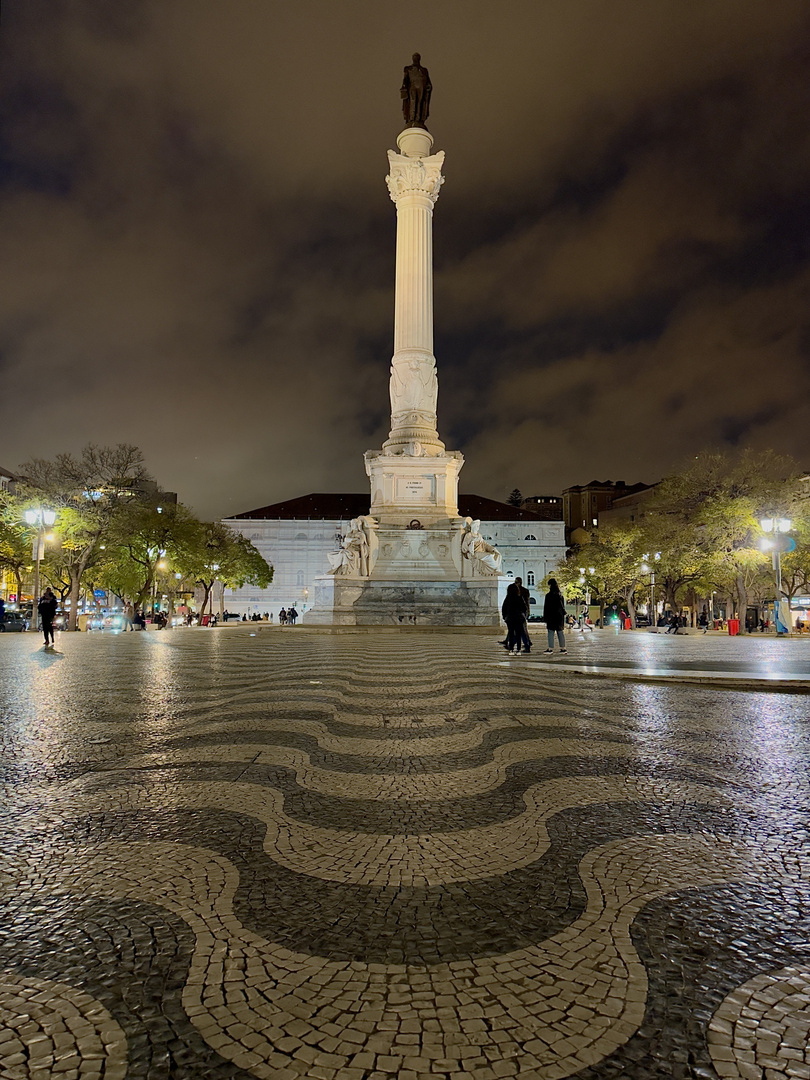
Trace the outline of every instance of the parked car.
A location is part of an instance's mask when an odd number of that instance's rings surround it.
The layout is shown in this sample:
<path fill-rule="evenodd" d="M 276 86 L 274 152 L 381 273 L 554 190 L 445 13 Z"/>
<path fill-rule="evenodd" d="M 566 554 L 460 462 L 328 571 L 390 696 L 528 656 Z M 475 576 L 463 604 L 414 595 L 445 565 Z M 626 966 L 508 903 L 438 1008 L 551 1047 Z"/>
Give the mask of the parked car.
<path fill-rule="evenodd" d="M 23 632 L 27 630 L 28 626 L 28 621 L 20 611 L 6 608 L 4 622 L 0 626 L 0 632 Z"/>

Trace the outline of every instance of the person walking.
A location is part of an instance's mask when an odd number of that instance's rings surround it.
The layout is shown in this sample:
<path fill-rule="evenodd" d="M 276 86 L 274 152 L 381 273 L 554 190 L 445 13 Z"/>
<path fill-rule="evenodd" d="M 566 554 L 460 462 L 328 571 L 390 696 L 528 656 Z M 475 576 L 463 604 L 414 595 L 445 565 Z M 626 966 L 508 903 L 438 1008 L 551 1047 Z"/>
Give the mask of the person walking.
<path fill-rule="evenodd" d="M 287 612 L 287 617 L 290 624 L 294 626 L 296 622 L 298 615 L 297 610 L 292 606 Z"/>
<path fill-rule="evenodd" d="M 123 631 L 126 632 L 127 630 L 132 631 L 134 630 L 133 619 L 134 621 L 134 608 L 131 602 L 127 602 L 124 608 L 123 617 Z"/>
<path fill-rule="evenodd" d="M 507 627 L 507 637 L 504 646 L 508 652 L 518 654 L 522 642 L 525 652 L 530 652 L 531 648 L 526 631 L 526 622 L 528 606 L 516 581 L 508 586 L 501 612 Z"/>
<path fill-rule="evenodd" d="M 546 653 L 553 653 L 554 637 L 556 633 L 562 655 L 567 652 L 564 631 L 566 615 L 564 599 L 556 579 L 550 578 L 549 583 L 549 590 L 545 597 L 544 604 L 544 620 L 546 624 L 548 639 L 548 646 Z"/>
<path fill-rule="evenodd" d="M 525 652 L 530 652 L 533 644 L 528 632 L 528 618 L 531 612 L 530 603 L 531 599 L 531 595 L 528 589 L 523 585 L 522 578 L 519 576 L 515 578 L 515 583 L 524 601 L 526 618 L 522 627 L 522 639 Z"/>
<path fill-rule="evenodd" d="M 54 644 L 54 637 L 53 624 L 56 612 L 57 604 L 57 600 L 50 587 L 47 587 L 39 601 L 38 607 L 41 629 L 43 631 L 46 649 Z"/>

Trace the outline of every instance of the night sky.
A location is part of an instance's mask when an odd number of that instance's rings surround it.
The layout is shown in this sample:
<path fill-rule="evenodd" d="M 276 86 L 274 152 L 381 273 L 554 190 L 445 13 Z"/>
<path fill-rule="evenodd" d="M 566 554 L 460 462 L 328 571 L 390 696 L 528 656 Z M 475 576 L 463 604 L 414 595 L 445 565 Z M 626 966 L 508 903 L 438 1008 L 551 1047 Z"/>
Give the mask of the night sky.
<path fill-rule="evenodd" d="M 418 49 L 434 83 L 429 129 L 447 155 L 444 186 L 434 217 L 436 352 L 439 376 L 439 431 L 447 446 L 466 454 L 460 490 L 504 500 L 512 488 L 543 495 L 596 478 L 653 482 L 707 445 L 748 445 L 791 453 L 809 466 L 810 7 L 805 0 L 446 0 L 407 4 L 372 0 L 3 0 L 0 247 L 0 463 L 11 470 L 30 457 L 125 441 L 140 445 L 157 480 L 205 516 L 222 517 L 311 491 L 366 491 L 362 451 L 381 445 L 389 426 L 388 373 L 392 344 L 395 209 L 386 191 L 387 153 L 402 125 L 399 92 L 403 67 Z"/>

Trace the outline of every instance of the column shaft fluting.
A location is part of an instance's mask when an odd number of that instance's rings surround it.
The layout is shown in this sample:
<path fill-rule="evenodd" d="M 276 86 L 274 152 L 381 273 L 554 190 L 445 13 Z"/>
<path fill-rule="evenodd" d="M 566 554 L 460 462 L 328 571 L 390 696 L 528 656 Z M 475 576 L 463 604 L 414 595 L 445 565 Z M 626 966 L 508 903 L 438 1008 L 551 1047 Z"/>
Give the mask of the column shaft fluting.
<path fill-rule="evenodd" d="M 394 355 L 404 350 L 417 349 L 433 354 L 432 220 L 433 205 L 430 199 L 420 196 L 408 196 L 400 199 L 397 205 L 397 232 L 394 343 Z"/>

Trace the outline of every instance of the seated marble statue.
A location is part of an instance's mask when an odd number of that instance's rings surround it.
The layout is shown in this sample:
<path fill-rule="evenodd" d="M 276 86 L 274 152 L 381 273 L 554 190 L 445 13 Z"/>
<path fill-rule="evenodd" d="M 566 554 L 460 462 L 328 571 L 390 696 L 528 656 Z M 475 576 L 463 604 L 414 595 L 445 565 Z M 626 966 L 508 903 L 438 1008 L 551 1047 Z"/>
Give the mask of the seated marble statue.
<path fill-rule="evenodd" d="M 367 531 L 367 521 L 363 518 L 355 518 L 350 521 L 348 530 L 341 540 L 341 548 L 337 551 L 328 553 L 330 568 L 329 573 L 335 575 L 361 577 L 367 577 L 369 570 L 369 539 Z"/>
<path fill-rule="evenodd" d="M 467 516 L 461 543 L 461 551 L 464 558 L 470 561 L 473 572 L 485 575 L 496 575 L 500 573 L 502 559 L 501 555 L 480 533 L 480 520 L 473 520 Z"/>

